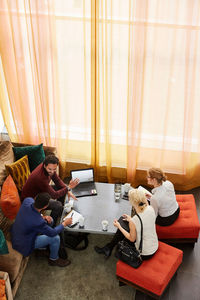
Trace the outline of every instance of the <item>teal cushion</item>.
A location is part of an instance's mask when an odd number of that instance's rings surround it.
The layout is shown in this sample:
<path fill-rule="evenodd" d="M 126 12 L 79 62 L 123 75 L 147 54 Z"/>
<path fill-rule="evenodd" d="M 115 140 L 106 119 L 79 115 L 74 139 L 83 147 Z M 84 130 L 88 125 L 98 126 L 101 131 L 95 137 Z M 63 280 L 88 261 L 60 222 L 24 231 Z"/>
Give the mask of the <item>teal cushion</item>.
<path fill-rule="evenodd" d="M 28 154 L 28 158 L 30 170 L 32 172 L 38 165 L 44 161 L 45 157 L 44 149 L 43 148 L 43 144 L 39 144 L 41 145 L 30 146 L 18 147 L 13 147 L 13 151 L 15 156 L 16 161 L 17 160 Z"/>
<path fill-rule="evenodd" d="M 0 232 L 0 252 L 1 256 L 3 254 L 7 254 L 9 253 L 6 241 L 3 233 L 1 229 Z"/>

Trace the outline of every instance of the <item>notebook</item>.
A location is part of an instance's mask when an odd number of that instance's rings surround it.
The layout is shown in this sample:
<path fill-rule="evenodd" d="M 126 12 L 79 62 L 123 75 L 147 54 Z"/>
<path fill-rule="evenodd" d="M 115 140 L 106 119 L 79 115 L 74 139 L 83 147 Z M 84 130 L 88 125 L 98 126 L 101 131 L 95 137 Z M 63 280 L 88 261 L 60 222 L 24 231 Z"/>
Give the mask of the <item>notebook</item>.
<path fill-rule="evenodd" d="M 80 217 L 82 217 L 82 215 L 76 211 L 74 210 L 70 210 L 72 211 L 68 213 L 67 216 L 66 216 L 62 219 L 64 220 L 68 218 L 71 218 L 72 216 L 72 224 L 67 226 L 68 227 L 74 227 L 79 221 Z"/>
<path fill-rule="evenodd" d="M 122 215 L 118 220 L 118 221 L 124 230 L 125 229 L 128 233 L 130 231 L 129 224 L 129 222 L 125 220 L 124 219 Z"/>
<path fill-rule="evenodd" d="M 91 196 L 97 195 L 96 184 L 95 186 L 94 177 L 94 170 L 93 168 L 89 168 L 87 169 L 71 170 L 70 173 L 72 179 L 78 178 L 80 182 L 79 183 L 76 187 L 72 189 L 72 193 L 78 198 L 78 197 Z"/>

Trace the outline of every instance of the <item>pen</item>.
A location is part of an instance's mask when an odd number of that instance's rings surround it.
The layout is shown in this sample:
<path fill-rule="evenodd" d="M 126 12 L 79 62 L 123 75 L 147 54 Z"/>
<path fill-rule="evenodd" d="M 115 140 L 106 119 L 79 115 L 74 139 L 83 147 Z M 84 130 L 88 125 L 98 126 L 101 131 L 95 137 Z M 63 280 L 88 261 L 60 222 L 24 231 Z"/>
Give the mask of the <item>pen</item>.
<path fill-rule="evenodd" d="M 74 213 L 72 213 L 71 215 L 71 219 L 72 217 Z"/>

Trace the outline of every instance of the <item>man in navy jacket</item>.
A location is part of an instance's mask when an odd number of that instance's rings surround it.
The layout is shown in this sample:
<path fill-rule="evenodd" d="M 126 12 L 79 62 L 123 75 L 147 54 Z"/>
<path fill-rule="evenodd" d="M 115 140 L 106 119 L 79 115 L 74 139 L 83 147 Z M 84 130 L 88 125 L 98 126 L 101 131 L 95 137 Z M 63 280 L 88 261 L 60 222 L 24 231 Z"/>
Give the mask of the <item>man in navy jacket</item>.
<path fill-rule="evenodd" d="M 50 195 L 47 193 L 40 193 L 35 197 L 35 201 L 33 198 L 25 198 L 22 204 L 14 222 L 11 228 L 11 236 L 12 244 L 13 248 L 25 256 L 29 256 L 33 251 L 35 249 L 46 248 L 48 245 L 50 250 L 49 261 L 48 259 L 49 265 L 63 267 L 69 265 L 70 261 L 67 259 L 63 259 L 59 258 L 58 253 L 60 245 L 60 238 L 59 233 L 63 230 L 65 226 L 72 224 L 72 218 L 68 218 L 59 225 L 53 228 L 50 226 L 53 221 L 52 217 L 48 216 L 44 216 L 40 213 L 49 206 Z"/>

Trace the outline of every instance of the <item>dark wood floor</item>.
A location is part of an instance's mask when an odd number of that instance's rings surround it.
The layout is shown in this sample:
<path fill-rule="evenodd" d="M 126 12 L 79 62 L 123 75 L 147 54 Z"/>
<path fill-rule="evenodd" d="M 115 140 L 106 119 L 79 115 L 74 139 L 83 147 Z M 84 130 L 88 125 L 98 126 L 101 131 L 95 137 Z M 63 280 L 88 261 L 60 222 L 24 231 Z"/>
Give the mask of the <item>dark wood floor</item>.
<path fill-rule="evenodd" d="M 177 275 L 173 278 L 161 299 L 164 300 L 200 300 L 200 240 L 195 244 L 194 248 L 187 244 L 176 244 L 176 247 L 183 251 L 183 261 L 177 273 Z M 176 194 L 193 194 L 195 198 L 198 215 L 200 221 L 200 187 L 184 192 L 176 191 Z M 135 300 L 148 300 L 153 298 L 146 296 L 140 292 L 136 292 Z"/>

